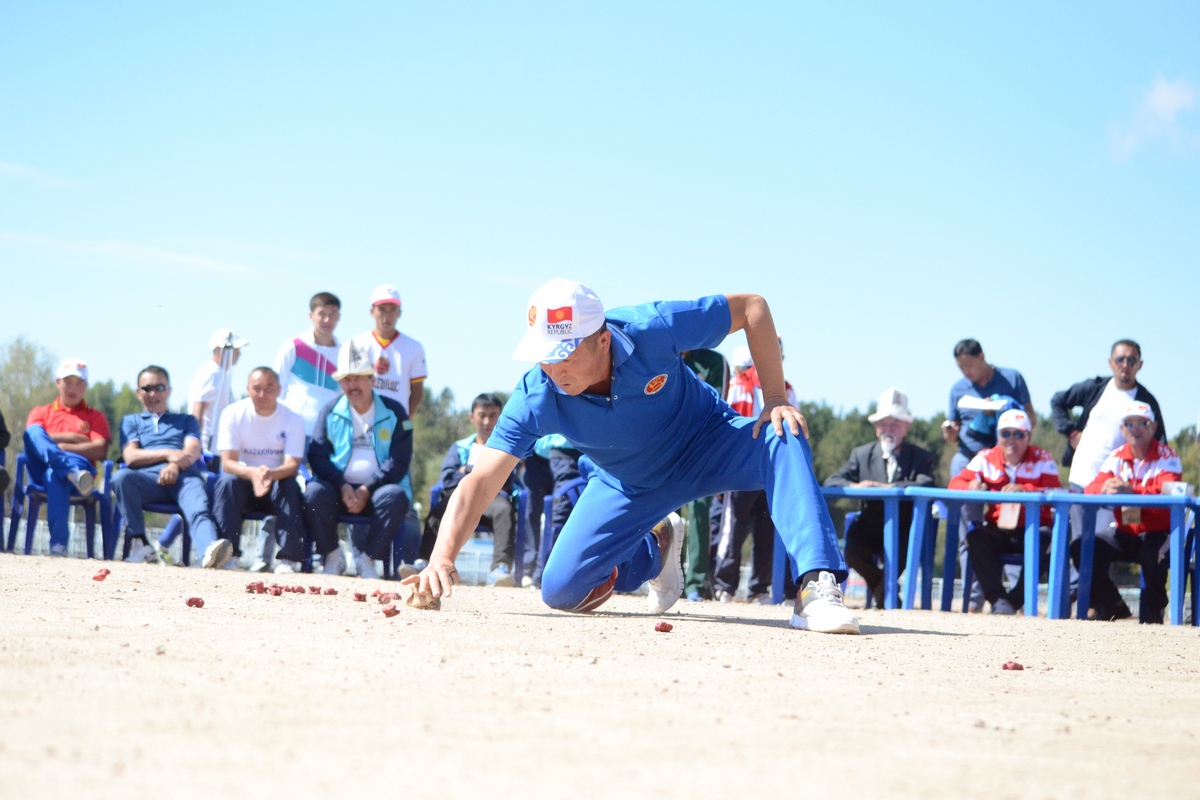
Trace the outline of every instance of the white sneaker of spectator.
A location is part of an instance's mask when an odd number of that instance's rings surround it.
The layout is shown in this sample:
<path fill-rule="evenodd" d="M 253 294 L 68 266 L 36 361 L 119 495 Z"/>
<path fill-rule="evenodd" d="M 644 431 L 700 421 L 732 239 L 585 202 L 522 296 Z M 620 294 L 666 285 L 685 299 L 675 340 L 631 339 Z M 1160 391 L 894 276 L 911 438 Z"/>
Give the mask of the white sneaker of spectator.
<path fill-rule="evenodd" d="M 302 565 L 298 562 L 281 559 L 277 559 L 276 565 L 274 569 L 274 574 L 290 574 L 302 572 Z"/>
<path fill-rule="evenodd" d="M 149 545 L 143 544 L 134 549 L 125 560 L 128 563 L 158 563 L 157 555 L 153 547 Z"/>
<path fill-rule="evenodd" d="M 202 562 L 202 567 L 208 569 L 218 569 L 224 567 L 233 557 L 233 546 L 231 542 L 225 539 L 218 539 L 206 548 Z"/>
<path fill-rule="evenodd" d="M 355 556 L 355 564 L 357 569 L 358 577 L 366 579 L 376 579 L 379 577 L 372 559 L 365 553 L 360 553 Z"/>
<path fill-rule="evenodd" d="M 75 487 L 81 496 L 87 497 L 92 494 L 94 489 L 94 478 L 92 474 L 85 470 L 78 470 L 68 474 L 68 479 Z"/>
<path fill-rule="evenodd" d="M 346 563 L 344 554 L 339 546 L 339 548 L 325 556 L 325 561 L 323 569 L 323 574 L 328 575 L 343 575 L 346 570 Z"/>

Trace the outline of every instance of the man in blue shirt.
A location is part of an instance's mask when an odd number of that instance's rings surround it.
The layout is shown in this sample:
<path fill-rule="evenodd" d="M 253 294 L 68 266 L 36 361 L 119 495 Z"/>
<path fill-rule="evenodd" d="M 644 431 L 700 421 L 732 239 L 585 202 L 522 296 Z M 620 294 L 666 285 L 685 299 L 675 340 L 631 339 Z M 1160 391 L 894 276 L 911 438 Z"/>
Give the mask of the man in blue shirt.
<path fill-rule="evenodd" d="M 201 467 L 200 429 L 196 418 L 190 415 L 169 412 L 170 380 L 166 369 L 151 365 L 142 370 L 137 379 L 137 395 L 144 408 L 143 413 L 124 416 L 120 429 L 120 442 L 125 468 L 117 471 L 113 478 L 114 492 L 125 521 L 126 535 L 145 539 L 143 508 L 146 503 L 175 503 L 188 523 L 196 551 L 201 554 L 204 568 L 221 568 L 233 555 L 232 542 L 218 538 L 216 526 L 210 513 L 205 474 Z"/>
<path fill-rule="evenodd" d="M 993 366 L 987 362 L 981 344 L 976 340 L 968 338 L 958 342 L 952 353 L 963 377 L 951 387 L 947 417 L 942 427 L 943 438 L 947 443 L 958 446 L 950 465 L 950 476 L 958 475 L 977 453 L 997 445 L 997 421 L 1000 413 L 1014 406 L 1013 401 L 1027 413 L 1032 426 L 1036 426 L 1036 417 L 1028 388 L 1022 375 L 1017 370 Z M 967 533 L 971 525 L 982 521 L 982 504 L 963 504 L 960 525 L 960 567 L 965 571 Z M 1007 404 L 991 412 L 970 407 L 970 400 L 988 400 L 994 398 Z M 977 581 L 972 584 L 970 606 L 973 611 L 982 610 L 984 598 L 982 589 Z M 967 407 L 962 404 L 965 397 L 968 401 Z"/>
<path fill-rule="evenodd" d="M 695 499 L 730 490 L 765 490 L 794 574 L 801 578 L 791 626 L 830 633 L 858 633 L 858 621 L 844 606 L 838 584 L 847 575 L 832 524 L 812 468 L 803 415 L 787 403 L 778 340 L 767 302 L 757 295 L 713 296 L 690 302 L 660 302 L 605 311 L 595 293 L 578 282 L 555 278 L 533 293 L 526 313 L 527 332 L 513 358 L 538 363 L 518 384 L 482 454 L 451 499 L 428 568 L 405 581 L 414 586 L 417 604 L 449 594 L 458 577 L 453 562 L 486 508 L 520 458 L 527 456 L 540 436 L 558 432 L 587 456 L 589 480 L 545 565 L 541 596 L 550 607 L 579 612 L 594 610 L 616 591 L 632 591 L 649 580 L 651 612 L 663 613 L 677 601 L 682 591 L 682 526 L 659 523 L 673 511 Z M 682 361 L 682 351 L 715 347 L 729 334 L 743 330 L 759 370 L 765 407 L 758 419 L 739 416 Z"/>

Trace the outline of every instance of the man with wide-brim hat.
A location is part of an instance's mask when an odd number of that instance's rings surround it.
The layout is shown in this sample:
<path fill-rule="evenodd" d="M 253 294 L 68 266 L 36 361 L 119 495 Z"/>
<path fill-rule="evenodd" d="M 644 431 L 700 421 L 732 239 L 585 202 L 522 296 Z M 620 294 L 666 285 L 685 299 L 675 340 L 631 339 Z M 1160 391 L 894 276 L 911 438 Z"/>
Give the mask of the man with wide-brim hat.
<path fill-rule="evenodd" d="M 378 577 L 374 562 L 385 558 L 412 502 L 412 488 L 407 476 L 412 453 L 412 424 L 402 405 L 374 390 L 375 366 L 367 351 L 352 340 L 341 347 L 334 376 L 343 392 L 318 412 L 307 457 L 314 476 L 305 489 L 305 511 L 308 530 L 322 556 L 325 574 L 342 574 L 346 565 L 337 536 L 337 516 L 348 513 L 371 517 L 370 526 L 354 525 L 351 529 L 358 575 L 367 578 Z"/>
<path fill-rule="evenodd" d="M 762 297 L 750 294 L 709 296 L 695 301 L 662 302 L 605 310 L 593 290 L 575 280 L 553 279 L 534 292 L 520 321 L 526 332 L 513 358 L 537 363 L 517 385 L 472 472 L 464 478 L 449 505 L 428 568 L 405 581 L 416 588 L 414 602 L 421 603 L 449 594 L 458 578 L 453 559 L 470 538 L 480 516 L 519 460 L 529 454 L 540 436 L 558 432 L 585 455 L 588 481 L 547 562 L 542 577 L 542 598 L 552 608 L 578 612 L 592 611 L 616 592 L 632 592 L 648 581 L 650 613 L 665 613 L 680 597 L 683 581 L 680 556 L 684 526 L 661 522 L 676 509 L 695 499 L 730 490 L 765 489 L 794 575 L 802 580 L 791 620 L 793 627 L 830 633 L 858 633 L 858 620 L 845 608 L 838 584 L 847 575 L 832 523 L 813 471 L 803 415 L 787 402 L 779 345 L 769 306 Z M 713 347 L 737 331 L 744 331 L 763 389 L 763 411 L 757 419 L 739 416 L 683 362 L 680 352 Z"/>
<path fill-rule="evenodd" d="M 876 410 L 867 418 L 875 427 L 876 441 L 852 449 L 845 466 L 825 480 L 824 485 L 862 488 L 924 486 L 933 486 L 936 458 L 933 453 L 905 440 L 914 418 L 909 410 L 906 392 L 891 386 L 880 395 Z M 876 605 L 882 608 L 884 604 L 884 573 L 875 559 L 884 549 L 884 504 L 882 500 L 863 501 L 860 514 L 845 531 L 845 557 L 848 565 L 862 576 Z M 904 569 L 913 510 L 912 501 L 900 503 L 900 569 Z"/>

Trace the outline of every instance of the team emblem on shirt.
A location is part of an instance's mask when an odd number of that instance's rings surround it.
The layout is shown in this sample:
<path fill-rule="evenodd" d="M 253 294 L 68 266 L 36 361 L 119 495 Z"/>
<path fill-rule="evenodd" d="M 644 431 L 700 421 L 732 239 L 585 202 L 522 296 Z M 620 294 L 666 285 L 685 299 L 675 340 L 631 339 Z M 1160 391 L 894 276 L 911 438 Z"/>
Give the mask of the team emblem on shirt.
<path fill-rule="evenodd" d="M 527 313 L 527 318 L 528 324 L 531 328 L 535 323 L 537 315 L 537 310 L 536 306 L 529 306 Z"/>
<path fill-rule="evenodd" d="M 380 375 L 386 374 L 390 368 L 390 361 L 385 356 L 381 355 L 377 360 L 375 367 L 376 373 Z"/>
<path fill-rule="evenodd" d="M 647 395 L 653 395 L 659 392 L 667 381 L 668 377 L 666 373 L 655 376 L 647 383 L 644 389 L 644 393 Z"/>
<path fill-rule="evenodd" d="M 80 428 L 80 432 L 86 434 L 90 432 L 90 427 L 89 423 L 81 419 L 79 424 Z"/>
<path fill-rule="evenodd" d="M 379 431 L 379 437 L 381 441 L 389 441 L 391 437 L 391 433 L 388 429 L 384 428 Z"/>

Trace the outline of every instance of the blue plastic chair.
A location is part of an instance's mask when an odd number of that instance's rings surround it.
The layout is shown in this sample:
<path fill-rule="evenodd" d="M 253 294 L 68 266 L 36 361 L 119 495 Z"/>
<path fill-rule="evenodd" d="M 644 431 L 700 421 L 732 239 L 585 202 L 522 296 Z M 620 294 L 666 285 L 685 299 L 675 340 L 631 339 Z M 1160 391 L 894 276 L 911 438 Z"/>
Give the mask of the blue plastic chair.
<path fill-rule="evenodd" d="M 146 503 L 143 507 L 143 511 L 177 517 L 182 527 L 182 562 L 184 566 L 190 566 L 191 550 L 190 528 L 180 508 L 175 503 Z M 114 499 L 112 517 L 112 541 L 105 543 L 105 559 L 110 560 L 114 557 L 117 542 L 121 540 L 125 521 L 119 505 Z M 206 479 L 210 502 L 217 476 L 206 469 Z M 129 536 L 125 534 L 122 549 L 122 561 L 129 556 L 132 543 Z M 204 454 L 203 458 L 206 466 L 211 458 L 211 454 Z M 117 472 L 127 468 L 123 462 L 117 466 Z M 149 543 L 145 536 L 139 536 L 144 545 Z"/>
<path fill-rule="evenodd" d="M 27 503 L 28 510 L 24 550 L 24 555 L 32 554 L 33 537 L 41 507 L 47 500 L 45 487 L 34 482 L 28 473 L 27 458 L 22 452 L 18 457 L 13 483 L 13 496 L 7 550 L 14 551 L 17 530 Z M 106 459 L 103 463 L 103 483 L 86 497 L 73 492 L 69 500 L 71 505 L 83 506 L 85 513 L 87 558 L 94 558 L 94 541 L 98 507 L 102 542 L 102 553 L 111 536 L 111 509 L 110 489 L 113 463 Z"/>

